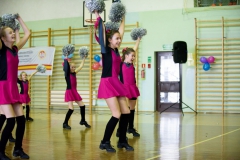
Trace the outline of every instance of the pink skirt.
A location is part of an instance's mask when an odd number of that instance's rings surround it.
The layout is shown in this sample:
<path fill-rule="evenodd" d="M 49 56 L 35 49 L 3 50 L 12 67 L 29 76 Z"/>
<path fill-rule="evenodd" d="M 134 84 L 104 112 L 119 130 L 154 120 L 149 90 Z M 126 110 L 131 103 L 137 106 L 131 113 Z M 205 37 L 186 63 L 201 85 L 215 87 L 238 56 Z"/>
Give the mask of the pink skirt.
<path fill-rule="evenodd" d="M 119 77 L 110 77 L 106 78 L 101 78 L 101 79 L 98 90 L 98 98 L 101 99 L 105 99 L 113 97 L 126 97 L 127 93 L 127 91 L 124 86 L 118 78 Z"/>
<path fill-rule="evenodd" d="M 81 101 L 82 99 L 80 95 L 78 93 L 76 89 L 67 89 L 65 93 L 65 102 L 74 101 Z"/>
<path fill-rule="evenodd" d="M 125 87 L 128 92 L 127 96 L 125 96 L 129 99 L 134 98 L 138 98 L 136 97 L 140 96 L 140 94 L 139 90 L 136 85 L 137 84 L 131 85 L 124 84 Z"/>
<path fill-rule="evenodd" d="M 20 98 L 22 103 L 29 103 L 30 102 L 30 98 L 28 94 L 20 94 Z"/>
<path fill-rule="evenodd" d="M 21 100 L 20 99 L 18 87 L 16 82 L 2 81 L 0 81 L 0 105 L 9 104 L 21 103 Z"/>

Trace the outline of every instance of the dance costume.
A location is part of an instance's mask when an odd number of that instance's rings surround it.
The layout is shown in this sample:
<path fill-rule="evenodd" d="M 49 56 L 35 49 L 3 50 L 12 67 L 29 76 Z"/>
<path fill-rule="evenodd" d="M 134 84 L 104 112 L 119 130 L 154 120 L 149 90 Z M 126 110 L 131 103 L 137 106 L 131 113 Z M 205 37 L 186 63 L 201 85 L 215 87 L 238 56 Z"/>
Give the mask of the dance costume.
<path fill-rule="evenodd" d="M 127 95 L 126 90 L 124 86 L 121 82 L 118 77 L 120 72 L 120 66 L 121 60 L 120 55 L 117 48 L 115 49 L 110 48 L 109 46 L 104 44 L 103 23 L 101 17 L 98 17 L 97 21 L 99 30 L 99 39 L 97 36 L 96 39 L 99 43 L 101 45 L 102 63 L 102 73 L 100 82 L 98 90 L 98 98 L 109 99 L 107 98 L 116 97 L 124 97 Z M 115 128 L 119 120 L 118 118 L 112 116 L 108 123 L 107 123 L 103 139 L 100 144 L 99 148 L 101 149 L 105 149 L 109 152 L 116 152 L 116 150 L 112 147 L 110 143 L 110 139 Z M 128 118 L 129 114 L 121 114 L 119 126 L 120 135 L 118 143 L 118 148 L 125 148 L 130 151 L 135 150 L 130 146 L 129 146 L 126 140 L 126 134 Z"/>
<path fill-rule="evenodd" d="M 16 82 L 18 74 L 18 65 L 19 61 L 18 56 L 18 48 L 15 46 L 11 49 L 6 46 L 5 45 L 2 40 L 2 48 L 0 51 L 0 96 L 0 105 L 7 104 L 21 103 L 19 93 L 18 87 Z"/>
<path fill-rule="evenodd" d="M 78 94 L 77 89 L 77 80 L 75 71 L 74 73 L 71 73 L 70 70 L 70 66 L 68 61 L 66 60 L 68 59 L 64 59 L 64 64 L 65 78 L 67 85 L 67 87 L 65 93 L 65 102 L 74 101 L 81 101 L 82 99 L 80 95 Z"/>
<path fill-rule="evenodd" d="M 130 64 L 123 62 L 122 62 L 120 66 L 121 70 L 120 71 L 120 81 L 124 84 L 125 88 L 127 91 L 127 96 L 125 96 L 129 99 L 137 98 L 140 95 L 138 87 L 136 85 L 135 73 L 135 69 L 133 65 L 134 64 Z"/>
<path fill-rule="evenodd" d="M 8 48 L 1 39 L 2 47 L 0 50 L 0 105 L 21 103 L 18 87 L 16 82 L 18 77 L 18 65 L 19 61 L 18 56 L 18 50 L 17 46 L 13 46 L 12 49 Z M 7 118 L 7 122 L 1 136 L 0 147 L 0 158 L 10 159 L 5 155 L 5 148 L 8 140 L 14 127 L 16 121 L 17 125 L 16 132 L 16 137 L 15 146 L 13 152 L 13 156 L 17 157 L 18 155 L 19 157 L 28 159 L 30 157 L 25 153 L 23 151 L 22 146 L 22 142 L 25 129 L 25 119 L 24 115 L 16 117 L 11 117 Z"/>
<path fill-rule="evenodd" d="M 64 59 L 64 66 L 65 78 L 67 85 L 66 91 L 65 94 L 65 102 L 77 101 L 81 101 L 82 99 L 80 95 L 78 94 L 77 89 L 77 80 L 75 71 L 74 73 L 71 73 L 70 70 L 70 66 L 68 61 L 66 60 L 68 59 Z M 84 125 L 88 128 L 92 127 L 85 121 L 85 105 L 83 106 L 78 106 L 80 107 L 80 111 L 81 117 L 80 125 Z M 71 129 L 71 128 L 68 124 L 68 120 L 69 120 L 74 110 L 70 109 L 69 109 L 67 113 L 63 124 L 63 128 L 67 129 Z"/>
<path fill-rule="evenodd" d="M 29 89 L 29 81 L 27 80 L 25 81 L 18 79 L 17 82 L 20 86 L 20 90 L 21 88 L 20 93 L 20 98 L 22 103 L 26 103 L 26 104 L 30 102 L 30 98 L 28 93 Z"/>

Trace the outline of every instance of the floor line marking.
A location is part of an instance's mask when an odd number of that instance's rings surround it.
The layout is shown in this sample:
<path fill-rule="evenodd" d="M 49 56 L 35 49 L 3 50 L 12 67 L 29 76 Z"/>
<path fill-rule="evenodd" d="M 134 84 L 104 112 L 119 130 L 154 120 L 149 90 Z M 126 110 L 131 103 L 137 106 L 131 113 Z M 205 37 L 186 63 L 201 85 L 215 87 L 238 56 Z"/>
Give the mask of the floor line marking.
<path fill-rule="evenodd" d="M 206 140 L 201 141 L 187 146 L 180 148 L 178 149 L 181 150 L 182 150 L 186 148 L 200 144 L 214 139 L 224 136 L 228 134 L 230 134 L 239 130 L 240 130 L 240 128 L 237 129 L 226 133 L 225 133 L 211 138 Z M 161 155 L 156 156 L 151 158 L 149 158 L 145 160 L 150 160 L 161 157 Z"/>

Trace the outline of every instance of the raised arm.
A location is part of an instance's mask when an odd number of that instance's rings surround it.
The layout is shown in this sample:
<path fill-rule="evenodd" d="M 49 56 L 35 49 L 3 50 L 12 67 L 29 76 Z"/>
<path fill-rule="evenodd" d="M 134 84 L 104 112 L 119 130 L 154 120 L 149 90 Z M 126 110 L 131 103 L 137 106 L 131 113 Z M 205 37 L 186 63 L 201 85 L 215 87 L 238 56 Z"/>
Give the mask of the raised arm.
<path fill-rule="evenodd" d="M 20 16 L 16 19 L 19 21 L 19 22 L 24 32 L 24 35 L 22 39 L 20 39 L 20 41 L 16 44 L 18 48 L 19 51 L 26 43 L 30 35 L 30 31 L 29 30 Z"/>
<path fill-rule="evenodd" d="M 15 31 L 16 43 L 17 45 L 20 41 L 20 37 L 19 30 L 17 28 Z"/>
<path fill-rule="evenodd" d="M 120 25 L 119 29 L 120 37 L 121 35 L 121 40 L 123 40 L 124 33 L 125 27 L 125 17 L 123 17 L 123 18 Z"/>
<path fill-rule="evenodd" d="M 85 59 L 87 58 L 84 57 L 80 65 L 75 71 L 77 73 L 82 69 L 85 62 Z"/>
<path fill-rule="evenodd" d="M 37 70 L 31 74 L 28 79 L 29 82 L 34 74 L 35 75 L 38 71 Z"/>
<path fill-rule="evenodd" d="M 64 67 L 65 77 L 66 77 L 70 75 L 70 66 L 68 61 L 66 60 L 68 59 L 64 59 Z"/>
<path fill-rule="evenodd" d="M 99 37 L 95 37 L 97 38 L 95 39 L 100 38 L 97 40 L 101 47 L 101 53 L 106 53 L 106 48 L 105 50 L 106 44 L 106 32 L 105 25 L 103 23 L 102 19 L 97 11 L 95 11 L 95 13 L 97 21 L 95 25 L 96 25 L 95 28 L 98 27 L 98 31 Z"/>
<path fill-rule="evenodd" d="M 138 40 L 137 38 L 135 45 L 133 49 L 135 50 L 133 51 L 137 51 L 139 46 L 140 40 L 141 40 L 138 36 Z"/>

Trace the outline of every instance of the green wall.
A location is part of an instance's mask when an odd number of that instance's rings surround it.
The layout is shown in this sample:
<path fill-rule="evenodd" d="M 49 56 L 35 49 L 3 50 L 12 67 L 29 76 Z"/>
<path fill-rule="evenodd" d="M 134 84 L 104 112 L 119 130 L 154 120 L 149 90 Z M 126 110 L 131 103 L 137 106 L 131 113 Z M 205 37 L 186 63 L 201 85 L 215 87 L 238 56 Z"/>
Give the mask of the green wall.
<path fill-rule="evenodd" d="M 171 44 L 175 41 L 180 40 L 186 41 L 188 46 L 188 51 L 194 54 L 195 36 L 195 31 L 194 18 L 205 20 L 206 19 L 221 19 L 222 16 L 226 19 L 240 18 L 240 7 L 238 6 L 230 8 L 227 6 L 225 7 L 220 7 L 214 8 L 208 7 L 204 8 L 188 9 L 187 11 L 179 9 L 175 10 L 168 10 L 154 11 L 135 13 L 127 13 L 126 18 L 126 24 L 132 23 L 139 22 L 140 27 L 146 28 L 148 32 L 146 36 L 142 39 L 139 50 L 140 52 L 139 59 L 140 57 L 140 63 L 147 63 L 147 59 L 150 55 L 152 58 L 152 69 L 146 69 L 146 78 L 143 80 L 140 79 L 139 88 L 140 88 L 141 96 L 139 99 L 139 111 L 155 111 L 155 77 L 155 60 L 154 51 L 162 51 L 162 44 Z M 58 29 L 63 29 L 68 27 L 77 28 L 82 27 L 82 17 L 74 17 L 76 18 L 58 19 L 48 20 L 27 22 L 28 27 L 34 31 L 41 30 L 46 30 L 47 28 Z M 194 107 L 194 98 L 187 96 L 185 92 L 186 85 L 186 71 L 188 67 L 185 63 L 183 66 L 183 101 L 189 105 L 189 106 Z M 191 83 L 195 83 L 194 81 Z"/>

